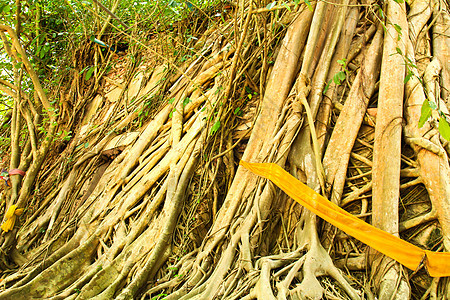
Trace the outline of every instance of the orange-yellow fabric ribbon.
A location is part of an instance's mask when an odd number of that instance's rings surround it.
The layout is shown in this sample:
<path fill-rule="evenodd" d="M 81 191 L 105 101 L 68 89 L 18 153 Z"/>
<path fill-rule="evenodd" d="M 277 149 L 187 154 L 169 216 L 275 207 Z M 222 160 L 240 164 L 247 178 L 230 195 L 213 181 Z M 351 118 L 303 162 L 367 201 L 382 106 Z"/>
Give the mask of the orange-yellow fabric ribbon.
<path fill-rule="evenodd" d="M 397 261 L 411 270 L 416 270 L 424 260 L 429 274 L 433 277 L 445 277 L 450 276 L 450 252 L 435 252 L 424 250 L 393 235 L 379 229 L 361 220 L 344 210 L 316 192 L 301 182 L 277 165 L 270 163 L 249 163 L 241 160 L 240 164 L 255 174 L 270 180 L 294 200 L 326 221 L 376 250 Z"/>
<path fill-rule="evenodd" d="M 15 223 L 16 217 L 21 215 L 23 213 L 23 209 L 17 209 L 17 206 L 15 205 L 11 205 L 13 206 L 10 206 L 5 215 L 5 221 L 1 226 L 1 228 L 4 232 L 8 232 L 9 230 L 13 229 Z"/>

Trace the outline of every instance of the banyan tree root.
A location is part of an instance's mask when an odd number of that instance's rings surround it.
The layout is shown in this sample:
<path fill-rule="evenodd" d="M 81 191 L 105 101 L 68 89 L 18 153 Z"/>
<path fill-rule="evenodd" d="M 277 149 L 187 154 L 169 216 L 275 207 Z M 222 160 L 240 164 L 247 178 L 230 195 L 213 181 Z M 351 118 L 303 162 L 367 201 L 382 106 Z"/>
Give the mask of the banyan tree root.
<path fill-rule="evenodd" d="M 352 299 L 359 299 L 364 291 L 338 267 L 366 269 L 364 250 L 359 251 L 351 239 L 340 233 L 321 243 L 322 236 L 332 232 L 328 226 L 322 233 L 316 216 L 296 204 L 269 182 L 258 178 L 236 164 L 237 160 L 277 163 L 318 192 L 331 193 L 330 199 L 343 205 L 356 204 L 361 198 L 361 212 L 368 212 L 367 192 L 380 199 L 380 178 L 385 170 L 394 179 L 408 171 L 381 166 L 384 144 L 395 144 L 395 161 L 400 160 L 401 105 L 392 110 L 387 102 L 391 97 L 402 103 L 404 96 L 389 91 L 388 85 L 395 83 L 396 90 L 403 90 L 404 61 L 397 48 L 414 62 L 414 43 L 424 43 L 420 30 L 428 24 L 421 14 L 411 15 L 412 29 L 408 35 L 404 9 L 392 12 L 392 6 L 405 6 L 395 1 L 389 2 L 386 25 L 389 35 L 378 22 L 363 29 L 365 10 L 348 5 L 352 1 L 341 1 L 338 6 L 323 2 L 314 3 L 310 10 L 307 5 L 277 7 L 283 14 L 279 20 L 266 9 L 250 9 L 247 2 L 239 0 L 235 20 L 201 39 L 199 55 L 190 63 L 178 69 L 179 74 L 170 79 L 165 100 L 145 126 L 130 133 L 121 133 L 137 119 L 147 96 L 156 95 L 162 75 L 152 78 L 143 95 L 135 102 L 122 98 L 108 108 L 97 99 L 89 109 L 76 143 L 93 144 L 87 150 L 73 146 L 78 161 L 59 183 L 58 191 L 47 194 L 43 209 L 19 230 L 17 247 L 26 257 L 20 270 L 4 278 L 5 289 L 0 295 L 0 299 L 48 298 L 53 299 L 122 299 L 163 297 L 167 299 L 320 299 L 328 294 L 322 277 L 332 278 L 336 290 Z M 425 184 L 434 208 L 427 220 L 435 218 L 441 223 L 445 248 L 448 240 L 444 201 L 439 200 L 446 185 L 431 175 L 439 169 L 441 179 L 448 178 L 448 159 L 437 133 L 428 123 L 420 131 L 416 126 L 425 93 L 444 94 L 431 89 L 431 84 L 424 89 L 416 77 L 406 83 L 405 98 L 406 140 L 416 152 L 419 162 L 414 170 L 409 170 Z M 374 163 L 355 149 L 365 128 L 367 107 L 374 100 L 380 80 L 378 115 L 370 123 L 377 126 Z M 384 261 L 372 271 L 381 273 L 377 281 L 388 283 L 380 286 L 378 297 L 393 296 L 394 290 L 389 285 L 395 278 L 404 296 L 410 293 L 400 266 L 390 261 Z M 351 178 L 346 178 L 349 168 L 358 168 L 352 159 L 363 161 L 372 171 L 353 176 L 366 179 L 364 186 L 353 186 Z M 394 233 L 399 220 L 398 215 L 385 222 L 377 219 L 383 205 L 374 203 L 371 213 L 375 223 Z M 389 191 L 396 195 L 389 204 L 392 211 L 398 211 L 399 182 L 392 182 Z M 347 75 L 344 89 L 332 83 L 325 92 L 324 87 L 341 71 Z M 108 143 L 128 136 L 131 140 L 111 152 L 106 152 Z M 89 131 L 98 119 L 105 120 L 115 128 L 106 134 L 104 126 Z M 260 54 L 274 54 L 274 67 L 259 62 Z M 334 117 L 332 106 L 338 107 L 342 101 L 344 105 L 333 131 Z M 422 1 L 412 4 L 411 11 L 431 14 L 429 9 L 421 9 Z M 270 31 L 285 20 L 292 20 L 285 31 Z M 115 93 L 133 98 L 131 87 L 126 91 L 119 88 Z M 66 209 L 72 197 L 79 200 L 70 213 Z M 353 63 L 344 66 L 336 62 L 347 57 Z M 395 135 L 387 134 L 385 128 L 395 124 Z M 285 34 L 279 46 L 275 42 L 275 34 Z M 195 228 L 189 228 L 195 218 L 204 223 Z M 394 23 L 404 28 L 400 40 Z M 249 131 L 237 134 L 231 129 L 235 126 Z M 424 136 L 435 147 L 425 148 Z M 441 291 L 435 283 L 430 295 Z M 160 74 L 164 66 L 159 66 L 153 72 Z M 103 165 L 101 173 L 90 170 Z M 349 73 L 356 67 L 356 77 Z M 439 184 L 444 189 L 432 189 Z M 43 226 L 49 231 L 41 234 Z M 420 53 L 429 53 L 424 47 Z"/>
<path fill-rule="evenodd" d="M 253 249 L 260 251 L 268 251 L 266 242 L 262 239 L 266 234 L 262 233 L 260 229 L 264 222 L 270 215 L 269 210 L 277 196 L 271 184 L 259 181 L 254 188 L 252 184 L 254 180 L 249 177 L 245 185 L 242 181 L 234 182 L 228 195 L 233 195 L 232 200 L 240 204 L 237 222 L 230 225 L 232 229 L 230 239 L 211 274 L 208 276 L 211 262 L 208 258 L 211 247 L 217 246 L 210 241 L 205 244 L 196 261 L 197 268 L 187 280 L 184 287 L 169 295 L 167 299 L 209 299 L 215 296 L 220 297 L 227 296 L 233 298 L 239 297 L 246 290 L 238 289 L 236 293 L 226 294 L 236 286 L 249 286 L 249 295 L 244 298 L 275 299 L 270 282 L 271 272 L 285 264 L 283 255 L 272 258 L 261 258 L 256 264 L 251 263 Z M 294 112 L 289 113 L 285 106 L 290 104 L 294 107 L 308 96 L 307 82 L 305 78 L 306 71 L 301 72 L 285 105 L 281 108 L 280 118 L 277 120 L 267 114 L 266 109 L 280 111 L 280 108 L 274 107 L 274 98 L 268 97 L 276 87 L 271 85 L 271 80 L 279 78 L 276 72 L 277 64 L 283 60 L 277 60 L 262 105 L 262 110 L 253 129 L 251 138 L 244 154 L 244 159 L 250 159 L 276 162 L 282 165 L 286 162 L 289 145 L 299 127 L 300 120 L 298 116 L 299 110 L 294 108 Z M 298 292 L 304 296 L 316 298 L 323 294 L 323 290 L 316 278 L 322 275 L 330 275 L 335 278 L 352 299 L 357 299 L 358 295 L 333 264 L 331 259 L 318 241 L 315 216 L 305 213 L 303 222 L 299 226 L 299 230 L 305 232 L 297 234 L 303 238 L 298 244 L 297 255 L 304 250 L 308 250 L 307 254 L 296 263 L 295 267 L 291 265 L 292 270 L 280 286 L 278 296 L 282 298 Z M 264 136 L 259 134 L 259 129 L 263 123 L 266 127 L 269 122 L 275 123 L 275 130 L 265 143 L 261 142 Z M 301 285 L 292 290 L 288 290 L 293 277 L 303 266 L 303 277 Z M 234 276 L 226 278 L 228 270 L 237 268 L 236 274 L 242 274 L 248 271 L 248 276 L 240 280 Z M 219 211 L 219 218 L 224 215 L 229 219 L 233 212 L 228 209 Z M 219 231 L 215 231 L 213 226 L 211 232 L 215 234 L 211 237 L 214 241 L 223 236 Z M 306 52 L 310 51 L 317 40 L 313 38 L 306 47 Z M 301 70 L 309 69 L 310 61 L 304 62 Z M 239 187 L 235 196 L 233 191 L 235 186 Z M 195 286 L 192 290 L 188 291 L 187 286 Z M 314 26 L 318 30 L 320 26 L 320 22 Z M 213 284 L 222 281 L 223 285 Z M 223 207 L 227 207 L 227 198 Z M 284 57 L 280 51 L 279 57 Z M 325 7 L 320 8 L 324 12 Z M 310 168 L 315 169 L 313 164 Z M 238 177 L 240 172 L 238 168 Z"/>
<path fill-rule="evenodd" d="M 197 106 L 203 102 L 205 109 L 201 109 L 194 114 L 190 113 L 196 106 L 186 107 L 186 112 L 192 116 L 184 125 L 185 132 L 179 144 L 173 146 L 164 157 L 153 155 L 153 159 L 143 161 L 146 166 L 137 168 L 142 173 L 132 174 L 139 180 L 125 180 L 145 149 L 156 137 L 166 120 L 172 107 L 167 104 L 141 134 L 136 143 L 121 153 L 108 167 L 85 204 L 78 211 L 81 225 L 69 242 L 35 268 L 11 289 L 0 295 L 4 298 L 14 297 L 19 299 L 28 297 L 47 298 L 60 292 L 59 298 L 74 296 L 90 298 L 96 296 L 110 298 L 129 275 L 140 270 L 145 280 L 152 268 L 158 269 L 165 260 L 160 257 L 170 254 L 170 238 L 185 197 L 184 193 L 196 166 L 196 160 L 205 141 L 206 134 L 207 116 L 220 95 L 216 86 L 210 94 L 208 101 L 197 101 Z M 147 195 L 139 206 L 148 214 L 141 213 L 140 218 L 133 220 L 130 235 L 125 234 L 130 215 L 129 211 L 161 177 L 164 178 L 169 169 L 170 184 L 164 183 L 159 190 L 154 188 L 155 202 L 150 202 L 151 198 Z M 143 268 L 138 266 L 140 261 L 151 251 L 155 256 Z M 78 168 L 76 166 L 64 185 L 70 186 Z M 157 215 L 158 207 L 166 196 L 166 208 Z M 62 188 L 59 197 L 63 199 L 68 189 Z M 54 276 L 62 270 L 66 272 L 64 276 Z M 38 223 L 44 226 L 48 217 Z M 154 222 L 153 226 L 147 227 L 148 222 Z M 203 76 L 203 83 L 209 79 Z M 179 207 L 175 212 L 172 207 Z M 161 150 L 159 146 L 153 150 Z M 151 157 L 153 153 L 145 153 Z M 91 264 L 96 256 L 95 263 Z M 113 197 L 118 193 L 119 197 Z"/>

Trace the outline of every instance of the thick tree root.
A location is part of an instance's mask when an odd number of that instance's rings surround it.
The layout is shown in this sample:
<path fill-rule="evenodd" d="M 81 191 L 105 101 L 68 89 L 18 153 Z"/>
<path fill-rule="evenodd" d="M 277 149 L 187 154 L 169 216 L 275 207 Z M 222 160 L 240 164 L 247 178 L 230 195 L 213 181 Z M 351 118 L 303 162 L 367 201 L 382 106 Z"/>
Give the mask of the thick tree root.
<path fill-rule="evenodd" d="M 365 17 L 374 19 L 370 9 L 351 1 L 343 0 L 335 5 L 325 2 L 254 9 L 257 2 L 238 1 L 234 20 L 220 27 L 213 27 L 191 49 L 200 49 L 192 60 L 176 68 L 177 74 L 171 76 L 163 64 L 144 76 L 134 78 L 135 68 L 131 68 L 121 83 L 92 100 L 66 153 L 77 163 L 65 162 L 62 157 L 47 165 L 43 177 L 58 176 L 45 180 L 44 200 L 25 224 L 3 236 L 2 246 L 14 255 L 2 257 L 5 269 L 13 261 L 22 267 L 3 278 L 5 289 L 0 294 L 1 299 L 185 299 L 320 299 L 337 295 L 355 300 L 370 292 L 363 272 L 361 283 L 352 282 L 338 267 L 361 271 L 371 264 L 379 299 L 410 297 L 409 273 L 396 263 L 384 257 L 367 257 L 357 242 L 327 225 L 319 231 L 317 217 L 296 204 L 271 183 L 256 176 L 236 164 L 239 160 L 275 163 L 290 171 L 297 178 L 351 212 L 393 233 L 406 232 L 424 222 L 435 221 L 425 235 L 437 234 L 435 228 L 442 228 L 442 248 L 448 249 L 448 166 L 448 144 L 443 143 L 431 122 L 418 129 L 422 101 L 428 98 L 445 107 L 446 79 L 444 62 L 421 60 L 409 81 L 403 84 L 405 60 L 412 64 L 431 54 L 427 38 L 431 37 L 442 46 L 446 10 L 441 7 L 432 31 L 423 33 L 433 8 L 423 1 L 411 3 L 409 25 L 403 8 L 397 23 L 391 6 L 406 5 L 397 1 L 389 2 L 387 24 L 380 26 Z M 399 220 L 397 199 L 417 186 L 431 199 L 432 211 L 416 218 Z M 11 199 L 23 204 L 39 168 L 25 182 L 25 189 L 19 191 L 16 177 Z M 405 104 L 405 140 L 411 147 L 401 147 L 402 106 L 389 107 L 390 96 Z M 448 292 L 446 280 L 434 280 L 428 294 L 435 299 Z M 29 111 L 17 106 L 12 115 L 15 123 L 22 114 L 32 132 L 33 106 Z M 392 148 L 395 164 L 384 159 L 385 147 Z M 37 148 L 31 140 L 24 155 L 32 157 Z M 398 93 L 405 90 L 406 98 L 389 90 L 393 75 Z M 446 55 L 445 49 L 435 50 L 441 61 Z M 386 209 L 393 217 L 383 221 L 381 217 Z M 376 129 L 375 148 L 371 142 L 374 138 L 374 125 Z M 18 131 L 13 131 L 12 138 L 18 138 Z M 397 33 L 399 23 L 404 34 Z M 385 106 L 370 107 L 379 102 Z M 395 123 L 395 134 L 389 131 Z M 32 168 L 39 167 L 36 159 Z"/>

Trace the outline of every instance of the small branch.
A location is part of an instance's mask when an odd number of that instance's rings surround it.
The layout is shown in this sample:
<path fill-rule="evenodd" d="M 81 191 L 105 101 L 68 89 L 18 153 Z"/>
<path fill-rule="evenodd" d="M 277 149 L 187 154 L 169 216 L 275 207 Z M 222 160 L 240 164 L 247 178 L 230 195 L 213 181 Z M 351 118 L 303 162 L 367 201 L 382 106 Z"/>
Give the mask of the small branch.
<path fill-rule="evenodd" d="M 37 138 L 36 132 L 30 111 L 24 105 L 20 105 L 20 109 L 25 118 L 29 132 L 33 156 L 34 159 L 36 159 L 38 152 L 37 141 L 36 136 Z"/>
<path fill-rule="evenodd" d="M 56 119 L 56 116 L 40 83 L 39 79 L 30 62 L 28 59 L 26 54 L 20 43 L 15 31 L 11 27 L 1 24 L 0 25 L 0 32 L 8 32 L 11 38 L 12 44 L 19 55 L 20 59 L 18 60 L 23 63 L 26 70 L 30 76 L 36 91 L 44 107 L 47 111 L 52 121 Z"/>
<path fill-rule="evenodd" d="M 96 4 L 109 15 L 114 19 L 118 21 L 125 29 L 125 30 L 129 30 L 131 28 L 128 26 L 122 21 L 112 12 L 102 4 L 98 1 L 97 0 L 93 0 L 94 3 Z"/>

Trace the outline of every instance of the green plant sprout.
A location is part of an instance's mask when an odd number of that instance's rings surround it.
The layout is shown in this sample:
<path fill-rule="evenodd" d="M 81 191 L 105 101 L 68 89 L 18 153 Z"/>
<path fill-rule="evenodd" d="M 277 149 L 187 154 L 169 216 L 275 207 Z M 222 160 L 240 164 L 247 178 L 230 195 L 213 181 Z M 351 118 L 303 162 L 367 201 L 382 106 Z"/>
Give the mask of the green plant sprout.
<path fill-rule="evenodd" d="M 347 61 L 346 59 L 336 61 L 341 65 L 342 69 L 342 70 L 336 73 L 333 77 L 333 79 L 329 80 L 329 81 L 326 85 L 323 91 L 323 95 L 324 93 L 325 95 L 328 90 L 331 83 L 332 82 L 333 82 L 337 85 L 341 85 L 341 84 L 346 78 L 349 73 L 349 72 L 346 65 Z"/>
<path fill-rule="evenodd" d="M 423 103 L 421 109 L 421 115 L 418 122 L 418 127 L 422 128 L 428 119 L 429 120 L 432 116 L 432 112 L 435 111 L 439 114 L 438 130 L 441 135 L 445 140 L 450 141 L 450 125 L 446 115 L 444 113 L 434 101 L 427 99 Z M 414 75 L 418 79 L 424 90 L 426 90 L 426 86 L 422 79 L 418 76 L 414 74 L 413 69 L 418 69 L 416 64 L 414 64 L 412 60 L 402 53 L 401 49 L 397 47 L 396 49 L 396 53 L 391 55 L 401 55 L 404 61 L 406 68 L 406 75 L 404 81 L 405 85 Z"/>

